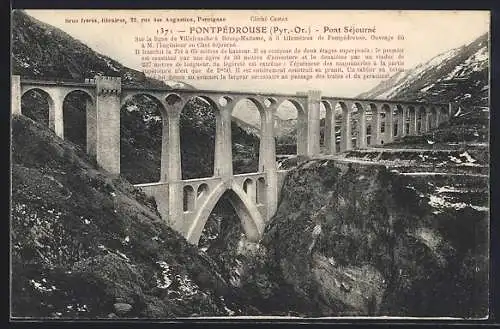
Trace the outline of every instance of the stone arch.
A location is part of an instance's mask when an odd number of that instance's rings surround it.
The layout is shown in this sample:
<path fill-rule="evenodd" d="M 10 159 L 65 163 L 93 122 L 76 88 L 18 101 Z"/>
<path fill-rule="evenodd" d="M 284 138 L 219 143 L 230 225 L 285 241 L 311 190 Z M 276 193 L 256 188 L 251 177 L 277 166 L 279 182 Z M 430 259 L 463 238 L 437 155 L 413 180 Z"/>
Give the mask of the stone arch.
<path fill-rule="evenodd" d="M 169 120 L 164 103 L 161 98 L 151 93 L 138 91 L 127 95 L 121 99 L 120 114 L 120 173 L 132 183 L 147 183 L 160 181 L 162 177 L 162 159 L 165 155 L 168 141 L 168 124 Z"/>
<path fill-rule="evenodd" d="M 393 115 L 393 136 L 397 136 L 401 137 L 405 135 L 407 133 L 406 124 L 406 112 L 405 114 L 406 109 L 400 104 L 396 104 L 394 108 L 395 118 Z"/>
<path fill-rule="evenodd" d="M 217 103 L 217 101 L 206 95 L 200 94 L 189 95 L 184 105 L 180 111 L 179 128 L 180 133 L 181 171 L 182 179 L 190 179 L 212 177 L 218 175 L 215 171 L 217 137 L 220 132 L 220 122 L 221 118 L 220 107 Z M 204 129 L 198 129 L 201 124 Z M 194 139 L 198 143 L 193 143 Z"/>
<path fill-rule="evenodd" d="M 425 105 L 425 118 L 426 120 L 424 128 L 425 128 L 425 132 L 428 132 L 430 129 L 430 125 L 432 120 L 431 119 L 431 107 L 429 105 Z"/>
<path fill-rule="evenodd" d="M 259 114 L 260 121 L 262 121 L 262 120 L 264 116 L 264 108 L 265 106 L 261 101 L 254 97 L 249 96 L 247 97 L 242 97 L 236 100 L 233 108 L 233 112 L 234 114 L 234 109 L 236 109 L 240 103 L 244 102 L 248 102 L 255 106 Z M 267 98 L 265 101 L 268 100 Z"/>
<path fill-rule="evenodd" d="M 266 182 L 264 177 L 261 177 L 257 179 L 256 186 L 256 200 L 257 204 L 261 204 L 261 205 L 266 203 Z"/>
<path fill-rule="evenodd" d="M 380 131 L 380 117 L 378 108 L 375 103 L 369 103 L 366 107 L 365 111 L 369 109 L 369 121 L 368 119 L 368 115 L 366 112 L 367 122 L 367 145 L 374 145 L 378 144 L 378 140 L 379 136 L 378 131 Z"/>
<path fill-rule="evenodd" d="M 86 149 L 89 154 L 94 155 L 96 152 L 96 146 L 97 124 L 96 120 L 97 116 L 94 97 L 86 91 L 81 89 L 75 89 L 67 92 L 63 99 L 62 105 L 64 138 Z"/>
<path fill-rule="evenodd" d="M 179 94 L 175 93 L 168 93 L 164 98 L 165 103 L 170 106 L 172 106 L 183 101 L 182 97 Z"/>
<path fill-rule="evenodd" d="M 286 101 L 287 101 L 294 105 L 297 111 L 300 113 L 305 115 L 305 111 L 303 106 L 297 99 L 291 98 L 287 98 L 282 100 L 282 103 Z M 281 105 L 280 103 L 278 106 Z"/>
<path fill-rule="evenodd" d="M 438 126 L 438 121 L 437 123 L 438 117 L 438 112 L 435 106 L 432 106 L 430 109 L 430 116 L 429 121 L 430 119 L 429 128 L 432 129 L 437 128 Z"/>
<path fill-rule="evenodd" d="M 390 123 L 389 125 L 389 120 L 391 120 L 392 115 L 392 110 L 390 106 L 386 103 L 383 103 L 380 109 L 380 117 L 383 118 L 380 123 L 380 129 L 379 133 L 380 137 L 380 144 L 388 143 L 391 141 L 392 137 L 392 128 Z"/>
<path fill-rule="evenodd" d="M 340 100 L 334 102 L 333 111 L 335 119 L 334 118 L 335 126 L 336 153 L 345 150 L 350 136 L 346 136 L 347 120 L 350 120 L 350 116 L 352 108 L 350 109 L 345 101 Z M 351 133 L 348 134 L 351 135 Z"/>
<path fill-rule="evenodd" d="M 194 211 L 195 207 L 195 193 L 194 189 L 191 185 L 187 185 L 183 187 L 183 211 L 186 212 L 190 212 Z"/>
<path fill-rule="evenodd" d="M 325 154 L 333 154 L 335 151 L 334 122 L 334 118 L 332 106 L 330 102 L 326 100 L 320 100 L 320 111 L 324 108 L 325 116 L 323 120 L 320 114 L 320 149 L 323 149 Z"/>
<path fill-rule="evenodd" d="M 201 94 L 194 94 L 196 95 L 191 95 L 187 100 L 186 104 L 183 106 L 186 106 L 188 102 L 192 101 L 194 99 L 200 99 L 209 104 L 218 115 L 220 107 L 221 105 L 212 98 L 207 95 Z M 232 99 L 230 98 L 222 97 L 227 101 L 232 101 Z"/>
<path fill-rule="evenodd" d="M 53 115 L 55 112 L 55 104 L 54 99 L 50 92 L 43 88 L 37 87 L 31 87 L 24 89 L 21 95 L 21 113 L 26 116 L 35 121 L 52 129 L 51 121 L 53 121 Z M 27 98 L 31 95 L 30 99 Z"/>
<path fill-rule="evenodd" d="M 236 99 L 234 106 L 232 109 L 232 116 L 254 127 L 258 128 L 259 138 L 255 138 L 251 133 L 247 133 L 245 128 L 243 131 L 238 129 L 239 124 L 234 126 L 232 130 L 231 141 L 234 155 L 237 151 L 237 139 L 252 147 L 243 150 L 246 154 L 245 159 L 233 157 L 233 174 L 255 173 L 261 170 L 259 167 L 259 163 L 261 163 L 262 153 L 260 151 L 263 146 L 262 132 L 266 129 L 266 119 L 265 106 L 262 100 L 249 96 Z"/>
<path fill-rule="evenodd" d="M 63 98 L 64 99 L 70 94 L 76 92 L 78 92 L 86 95 L 90 99 L 91 99 L 94 104 L 95 102 L 95 97 L 92 93 L 85 89 L 81 88 L 76 88 L 68 90 L 67 90 Z"/>
<path fill-rule="evenodd" d="M 415 135 L 417 131 L 417 112 L 414 106 L 413 105 L 409 105 L 411 106 L 408 106 L 408 110 L 407 114 L 408 120 L 408 131 L 407 129 L 408 135 Z"/>
<path fill-rule="evenodd" d="M 143 96 L 145 96 L 152 99 L 156 103 L 161 105 L 161 109 L 160 107 L 162 118 L 166 118 L 167 116 L 167 109 L 165 108 L 164 101 L 160 95 L 146 91 L 136 90 L 138 91 L 128 92 L 120 99 L 120 107 L 123 108 L 123 106 L 130 102 L 135 98 Z"/>
<path fill-rule="evenodd" d="M 365 110 L 361 102 L 353 102 L 352 107 L 352 114 L 351 118 L 352 124 L 352 137 L 353 141 L 352 146 L 354 148 L 358 148 L 366 146 L 366 121 Z M 364 138 L 364 141 L 360 140 Z"/>
<path fill-rule="evenodd" d="M 227 194 L 230 202 L 242 223 L 243 230 L 248 239 L 255 242 L 259 241 L 262 235 L 264 228 L 264 221 L 254 202 L 249 198 L 240 186 L 234 181 L 229 188 L 226 184 L 221 183 L 212 191 L 208 197 L 198 209 L 195 217 L 187 231 L 186 239 L 191 243 L 197 245 L 208 218 L 215 206 L 224 194 Z"/>
<path fill-rule="evenodd" d="M 250 178 L 247 178 L 243 183 L 243 191 L 249 196 L 251 200 L 255 202 L 256 198 L 256 189 L 254 180 Z"/>
<path fill-rule="evenodd" d="M 386 103 L 382 105 L 381 109 L 384 114 L 384 130 L 383 139 L 384 143 L 391 143 L 394 138 L 394 124 L 393 120 L 394 116 L 394 107 L 393 107 L 389 104 Z"/>
<path fill-rule="evenodd" d="M 297 99 L 291 98 L 282 98 L 277 101 L 276 106 L 276 114 L 274 126 L 274 130 L 276 139 L 276 154 L 287 155 L 293 154 L 300 155 L 305 155 L 307 151 L 307 116 L 303 106 Z M 292 105 L 297 115 L 297 118 L 282 117 L 284 113 L 280 113 L 285 108 L 290 107 L 287 103 Z M 291 120 L 296 120 L 294 125 L 295 131 L 294 136 L 290 136 L 293 131 L 290 131 L 289 122 Z"/>
<path fill-rule="evenodd" d="M 227 106 L 229 104 L 235 100 L 231 97 L 226 95 L 221 95 L 217 100 L 217 105 L 223 107 Z"/>
<path fill-rule="evenodd" d="M 199 185 L 197 189 L 197 193 L 196 198 L 199 199 L 204 197 L 208 194 L 210 190 L 208 184 L 204 183 L 203 183 Z"/>
<path fill-rule="evenodd" d="M 424 132 L 425 132 L 425 127 L 426 117 L 425 119 L 426 113 L 426 108 L 422 105 L 418 107 L 417 112 L 417 133 L 420 134 Z"/>
<path fill-rule="evenodd" d="M 266 97 L 262 103 L 262 105 L 266 108 L 268 108 L 274 105 L 277 105 L 278 101 L 275 97 Z"/>

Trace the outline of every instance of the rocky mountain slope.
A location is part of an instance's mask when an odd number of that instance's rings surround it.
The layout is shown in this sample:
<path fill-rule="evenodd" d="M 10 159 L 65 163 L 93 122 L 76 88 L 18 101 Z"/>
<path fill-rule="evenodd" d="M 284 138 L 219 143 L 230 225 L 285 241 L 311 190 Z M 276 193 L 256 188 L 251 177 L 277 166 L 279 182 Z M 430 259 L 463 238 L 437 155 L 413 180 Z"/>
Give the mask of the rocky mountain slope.
<path fill-rule="evenodd" d="M 236 125 L 250 135 L 260 136 L 260 126 L 258 123 L 254 124 L 249 123 L 237 117 L 233 117 L 232 122 L 232 123 Z"/>
<path fill-rule="evenodd" d="M 228 315 L 239 312 L 237 307 L 231 311 L 231 293 L 231 287 L 223 278 L 211 258 L 186 242 L 181 236 L 171 230 L 159 216 L 156 210 L 155 202 L 122 178 L 113 178 L 99 169 L 78 146 L 63 140 L 41 125 L 24 116 L 14 116 L 13 120 L 12 161 L 12 212 L 11 224 L 12 244 L 12 317 L 92 318 L 129 317 L 168 317 L 202 315 Z"/>
<path fill-rule="evenodd" d="M 433 102 L 458 102 L 464 107 L 479 106 L 488 107 L 489 79 L 489 35 L 485 33 L 469 44 L 441 53 L 428 61 L 408 70 L 396 74 L 367 92 L 357 95 L 361 98 L 398 99 L 405 100 L 413 100 Z"/>
<path fill-rule="evenodd" d="M 49 78 L 61 80 L 75 80 L 82 81 L 86 78 L 92 78 L 97 75 L 121 76 L 123 85 L 130 86 L 146 86 L 157 87 L 166 86 L 165 82 L 146 77 L 143 73 L 126 67 L 112 59 L 96 52 L 78 40 L 66 33 L 48 24 L 42 22 L 28 15 L 23 10 L 14 10 L 12 14 L 12 72 L 25 77 L 36 78 Z M 179 83 L 173 81 L 168 83 L 173 86 Z M 193 88 L 186 84 L 183 88 Z"/>

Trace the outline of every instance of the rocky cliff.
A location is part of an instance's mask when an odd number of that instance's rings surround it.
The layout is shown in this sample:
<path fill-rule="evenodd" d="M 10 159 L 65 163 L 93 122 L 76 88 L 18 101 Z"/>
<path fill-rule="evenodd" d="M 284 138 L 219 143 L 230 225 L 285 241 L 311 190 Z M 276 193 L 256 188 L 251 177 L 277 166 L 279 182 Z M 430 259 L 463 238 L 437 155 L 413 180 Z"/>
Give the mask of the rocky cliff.
<path fill-rule="evenodd" d="M 278 211 L 267 228 L 262 242 L 249 256 L 242 287 L 254 293 L 252 301 L 277 313 L 284 314 L 323 316 L 360 315 L 423 316 L 486 317 L 488 304 L 488 208 L 467 206 L 443 208 L 429 190 L 425 178 L 422 184 L 410 177 L 391 172 L 382 165 L 360 163 L 338 160 L 310 160 L 302 163 L 289 173 L 284 185 Z"/>
<path fill-rule="evenodd" d="M 99 169 L 80 148 L 59 138 L 52 132 L 28 118 L 16 115 L 13 119 L 12 162 L 12 179 L 11 256 L 12 316 L 18 318 L 94 318 L 139 317 L 166 318 L 174 317 L 241 314 L 242 310 L 235 303 L 230 284 L 224 279 L 218 266 L 207 254 L 190 245 L 179 235 L 170 229 L 157 213 L 155 202 L 122 178 L 114 178 Z"/>

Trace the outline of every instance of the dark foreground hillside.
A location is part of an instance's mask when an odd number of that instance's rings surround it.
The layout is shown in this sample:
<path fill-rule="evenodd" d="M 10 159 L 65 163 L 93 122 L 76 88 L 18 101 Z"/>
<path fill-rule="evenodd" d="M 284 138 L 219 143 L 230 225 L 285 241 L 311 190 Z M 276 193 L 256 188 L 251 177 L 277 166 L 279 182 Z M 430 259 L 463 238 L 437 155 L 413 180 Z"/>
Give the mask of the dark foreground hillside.
<path fill-rule="evenodd" d="M 230 299 L 231 289 L 217 271 L 217 265 L 173 231 L 159 218 L 154 202 L 121 178 L 113 178 L 97 168 L 80 148 L 59 138 L 43 126 L 25 117 L 15 115 L 13 119 L 12 162 L 12 216 L 11 221 L 12 283 L 12 317 L 77 317 L 81 318 L 134 317 L 167 317 L 201 315 L 227 315 L 239 310 L 223 300 L 225 295 Z"/>

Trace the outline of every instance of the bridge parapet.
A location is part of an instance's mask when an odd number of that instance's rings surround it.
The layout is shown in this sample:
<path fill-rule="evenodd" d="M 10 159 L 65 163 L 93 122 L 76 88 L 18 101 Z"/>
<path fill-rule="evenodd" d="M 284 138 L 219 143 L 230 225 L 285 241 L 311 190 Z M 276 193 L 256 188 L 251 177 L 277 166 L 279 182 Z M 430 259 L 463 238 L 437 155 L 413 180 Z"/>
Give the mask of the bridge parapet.
<path fill-rule="evenodd" d="M 241 187 L 251 200 L 259 206 L 266 204 L 266 188 L 268 184 L 267 173 L 263 172 L 258 173 L 249 173 L 234 175 L 233 178 L 236 185 Z"/>
<path fill-rule="evenodd" d="M 184 215 L 194 213 L 205 201 L 212 191 L 214 191 L 218 185 L 220 185 L 222 181 L 222 177 L 211 177 L 209 178 L 199 178 L 195 179 L 183 180 L 180 183 L 182 187 L 183 195 L 183 209 Z"/>
<path fill-rule="evenodd" d="M 122 87 L 121 86 L 121 78 L 119 77 L 118 77 L 99 76 L 95 78 L 96 82 L 97 93 L 99 96 L 104 95 L 120 95 Z"/>

